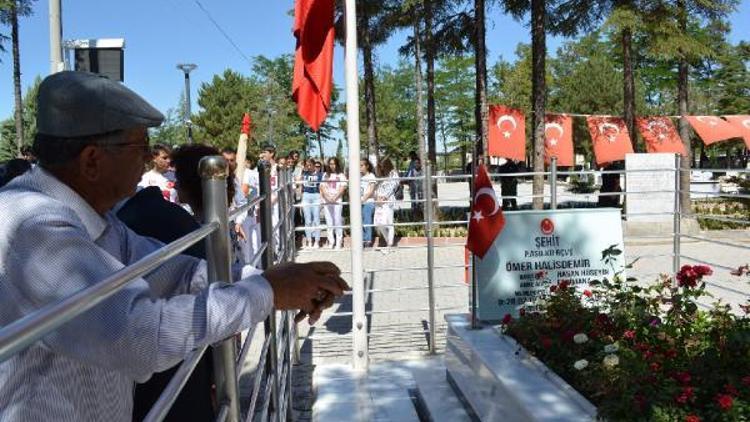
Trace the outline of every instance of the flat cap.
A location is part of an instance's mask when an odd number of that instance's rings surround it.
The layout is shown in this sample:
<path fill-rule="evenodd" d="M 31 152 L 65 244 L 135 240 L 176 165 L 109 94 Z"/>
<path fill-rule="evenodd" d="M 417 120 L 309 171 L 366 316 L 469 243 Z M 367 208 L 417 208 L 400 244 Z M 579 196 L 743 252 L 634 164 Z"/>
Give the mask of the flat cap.
<path fill-rule="evenodd" d="M 120 83 L 92 73 L 84 72 L 64 71 L 49 76 L 41 83 L 37 100 L 37 129 L 39 133 L 52 136 L 67 138 L 87 136 L 140 127 L 152 127 L 160 125 L 165 118 L 162 114 L 137 94 Z"/>

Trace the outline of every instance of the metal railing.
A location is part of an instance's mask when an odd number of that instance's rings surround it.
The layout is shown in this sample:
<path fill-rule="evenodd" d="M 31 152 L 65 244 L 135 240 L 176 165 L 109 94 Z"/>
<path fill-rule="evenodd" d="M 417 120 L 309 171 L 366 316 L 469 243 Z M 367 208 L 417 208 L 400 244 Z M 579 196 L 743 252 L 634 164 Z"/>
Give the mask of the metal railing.
<path fill-rule="evenodd" d="M 231 267 L 233 260 L 230 243 L 230 222 L 247 211 L 252 219 L 256 209 L 260 207 L 261 244 L 251 260 L 252 265 L 260 264 L 260 269 L 265 269 L 277 263 L 294 260 L 293 183 L 290 171 L 278 171 L 279 182 L 277 189 L 271 190 L 271 166 L 259 164 L 260 195 L 229 214 L 227 200 L 227 179 L 229 173 L 226 161 L 220 155 L 201 159 L 199 170 L 202 178 L 205 221 L 202 227 L 190 233 L 116 272 L 102 281 L 59 301 L 48 305 L 0 329 L 0 362 L 8 359 L 77 316 L 84 313 L 124 288 L 132 281 L 145 275 L 205 238 L 206 245 L 209 282 L 232 281 Z M 145 421 L 159 421 L 164 419 L 208 347 L 213 347 L 217 406 L 217 421 L 238 422 L 244 412 L 247 421 L 292 420 L 292 373 L 296 332 L 292 312 L 273 310 L 264 323 L 264 334 L 258 366 L 255 372 L 250 407 L 244 410 L 240 409 L 239 378 L 253 340 L 253 326 L 242 345 L 238 344 L 238 336 L 233 336 L 216 344 L 203 346 L 186 356 L 169 383 L 146 417 Z M 280 210 L 277 226 L 273 225 L 275 209 Z M 260 391 L 264 393 L 263 401 L 258 401 Z"/>
<path fill-rule="evenodd" d="M 530 177 L 540 173 L 545 177 L 547 188 L 545 193 L 540 195 L 516 193 L 508 196 L 505 191 L 499 198 L 530 201 L 541 196 L 545 201 L 545 208 L 555 210 L 561 206 L 576 208 L 596 205 L 600 198 L 617 198 L 617 206 L 622 208 L 621 215 L 625 221 L 648 217 L 664 220 L 668 228 L 661 234 L 648 233 L 635 235 L 626 233 L 626 241 L 644 240 L 652 241 L 657 239 L 671 243 L 671 253 L 643 253 L 639 257 L 645 259 L 661 259 L 669 262 L 673 273 L 678 272 L 684 259 L 706 263 L 682 252 L 682 244 L 688 241 L 700 241 L 712 245 L 735 248 L 739 250 L 750 250 L 750 246 L 724 240 L 719 240 L 684 232 L 683 227 L 686 219 L 702 218 L 750 225 L 747 219 L 689 213 L 680 209 L 680 156 L 675 156 L 674 165 L 643 169 L 559 171 L 556 160 L 552 160 L 547 170 L 541 173 L 527 172 L 490 174 L 490 178 L 495 181 L 510 178 Z M 379 202 L 394 205 L 420 204 L 424 212 L 424 220 L 411 222 L 393 222 L 392 227 L 411 227 L 424 229 L 425 245 L 413 246 L 399 246 L 398 249 L 426 249 L 427 255 L 423 265 L 419 262 L 406 266 L 375 265 L 375 269 L 360 265 L 363 273 L 398 273 L 406 271 L 420 271 L 423 278 L 426 272 L 427 283 L 421 282 L 414 285 L 381 288 L 373 286 L 361 290 L 362 300 L 378 303 L 372 295 L 400 292 L 425 292 L 424 299 L 415 301 L 408 306 L 390 310 L 367 310 L 358 315 L 357 309 L 333 311 L 326 314 L 331 317 L 352 317 L 352 321 L 366 319 L 373 315 L 403 313 L 424 313 L 427 321 L 425 329 L 405 331 L 391 330 L 381 331 L 376 327 L 364 331 L 355 329 L 338 335 L 326 335 L 319 332 L 303 338 L 310 340 L 334 340 L 346 336 L 351 336 L 354 356 L 362 352 L 367 360 L 368 348 L 360 346 L 367 343 L 367 339 L 375 335 L 390 335 L 425 334 L 429 336 L 427 345 L 428 353 L 436 353 L 437 313 L 456 308 L 440 307 L 436 300 L 435 293 L 444 289 L 460 288 L 464 290 L 468 286 L 462 283 L 436 282 L 435 271 L 451 269 L 471 269 L 471 265 L 449 265 L 445 263 L 435 264 L 435 252 L 441 248 L 453 248 L 457 246 L 436 246 L 434 240 L 435 230 L 442 226 L 468 227 L 468 219 L 452 219 L 448 221 L 438 221 L 430 204 L 436 205 L 446 203 L 469 202 L 471 197 L 447 197 L 433 198 L 434 187 L 439 182 L 471 182 L 472 175 L 433 175 L 431 167 L 427 165 L 423 167 L 424 175 L 419 177 L 403 177 L 400 181 L 421 181 L 424 197 Z M 576 193 L 564 188 L 559 178 L 565 176 L 588 177 L 595 178 L 601 175 L 616 175 L 625 177 L 646 174 L 661 174 L 674 175 L 674 186 L 628 191 L 624 185 L 622 191 L 606 192 L 595 190 L 589 193 Z M 656 212 L 629 209 L 625 204 L 629 197 L 641 198 L 656 195 L 673 198 L 673 203 Z M 324 223 L 321 217 L 321 224 L 316 226 L 298 227 L 297 231 L 311 230 L 351 229 L 351 225 L 345 224 L 336 226 Z M 749 195 L 714 193 L 709 196 L 741 199 Z M 707 262 L 717 269 L 730 269 L 726 264 Z M 295 205 L 299 208 L 323 205 L 319 203 Z M 375 228 L 376 224 L 362 224 L 366 228 Z M 359 255 L 351 258 L 361 262 L 363 258 Z M 349 186 L 350 196 L 357 187 Z M 376 183 L 389 178 L 375 178 Z M 348 205 L 343 199 L 338 204 Z M 747 169 L 738 172 L 748 174 Z"/>

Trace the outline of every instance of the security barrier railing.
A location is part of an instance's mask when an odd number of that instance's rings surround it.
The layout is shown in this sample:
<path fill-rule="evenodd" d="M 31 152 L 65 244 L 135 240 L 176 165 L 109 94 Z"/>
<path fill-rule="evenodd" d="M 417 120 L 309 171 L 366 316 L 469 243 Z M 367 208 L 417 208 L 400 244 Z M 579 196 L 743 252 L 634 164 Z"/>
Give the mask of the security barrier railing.
<path fill-rule="evenodd" d="M 261 232 L 261 242 L 250 264 L 261 269 L 295 259 L 293 209 L 294 188 L 290 171 L 278 170 L 278 187 L 271 189 L 271 167 L 263 163 L 259 165 L 260 191 L 257 197 L 230 213 L 227 201 L 227 179 L 230 175 L 226 161 L 220 156 L 204 157 L 198 166 L 202 179 L 205 220 L 203 226 L 120 270 L 98 283 L 57 302 L 49 304 L 30 314 L 0 329 L 0 362 L 8 359 L 77 316 L 87 311 L 127 286 L 130 281 L 145 275 L 205 238 L 206 244 L 209 282 L 233 281 L 231 267 L 233 260 L 230 243 L 230 222 L 247 211 L 253 219 L 255 210 L 259 209 Z M 237 335 L 211 346 L 205 346 L 193 351 L 186 357 L 161 395 L 146 417 L 145 421 L 160 421 L 164 418 L 207 348 L 213 347 L 217 405 L 217 421 L 238 422 L 244 412 L 246 421 L 292 420 L 292 374 L 296 333 L 293 312 L 274 310 L 264 322 L 264 335 L 258 365 L 254 375 L 252 394 L 249 407 L 243 411 L 240 407 L 239 384 L 241 369 L 247 358 L 254 337 L 252 327 L 243 343 L 239 344 Z M 278 203 L 279 216 L 277 224 L 273 226 L 274 202 Z"/>
<path fill-rule="evenodd" d="M 554 158 L 544 173 L 524 172 L 489 174 L 493 182 L 507 178 L 523 178 L 541 174 L 547 179 L 544 194 L 532 194 L 499 195 L 498 200 L 516 199 L 530 201 L 536 198 L 543 198 L 546 209 L 556 209 L 561 205 L 573 208 L 581 206 L 589 207 L 596 206 L 600 198 L 618 198 L 616 202 L 627 201 L 628 197 L 640 197 L 651 195 L 665 195 L 673 199 L 671 209 L 661 212 L 628 211 L 623 204 L 621 215 L 626 221 L 639 217 L 660 217 L 671 221 L 671 233 L 655 234 L 626 234 L 626 241 L 646 241 L 671 239 L 671 251 L 637 255 L 641 259 L 658 259 L 669 260 L 672 272 L 676 274 L 684 260 L 710 265 L 717 269 L 732 270 L 729 266 L 716 262 L 710 262 L 681 252 L 681 245 L 687 241 L 700 241 L 712 245 L 735 248 L 745 251 L 750 250 L 750 246 L 682 232 L 682 227 L 687 219 L 699 218 L 750 225 L 750 219 L 683 213 L 680 208 L 680 171 L 680 157 L 676 155 L 674 167 L 619 170 L 600 170 L 560 171 Z M 426 271 L 427 283 L 405 286 L 381 288 L 366 288 L 362 290 L 366 298 L 376 294 L 385 294 L 397 292 L 425 292 L 424 296 L 407 306 L 386 310 L 365 310 L 364 315 L 371 318 L 375 315 L 405 313 L 426 313 L 428 323 L 425 329 L 407 331 L 372 328 L 361 333 L 353 327 L 346 335 L 352 336 L 353 354 L 363 353 L 367 357 L 368 349 L 356 346 L 364 343 L 356 340 L 356 336 L 395 336 L 413 334 L 428 335 L 428 353 L 436 353 L 437 314 L 441 312 L 467 310 L 468 304 L 461 307 L 441 307 L 436 303 L 435 294 L 443 289 L 467 289 L 464 283 L 436 282 L 434 271 L 452 269 L 471 269 L 466 265 L 434 264 L 434 253 L 444 247 L 455 249 L 456 245 L 438 246 L 434 244 L 435 229 L 442 226 L 468 226 L 468 218 L 445 221 L 437 221 L 433 211 L 438 204 L 463 202 L 470 203 L 471 197 L 448 197 L 432 198 L 436 183 L 455 182 L 471 183 L 472 175 L 433 175 L 430 165 L 424 165 L 424 175 L 419 177 L 401 177 L 400 182 L 421 181 L 424 198 L 382 201 L 395 207 L 416 203 L 420 204 L 424 212 L 424 220 L 413 222 L 393 222 L 392 227 L 424 227 L 425 245 L 398 246 L 399 250 L 426 249 L 427 254 L 423 265 L 418 264 L 393 267 L 386 263 L 378 268 L 361 267 L 364 273 L 397 273 L 405 271 Z M 577 193 L 563 188 L 559 178 L 572 176 L 593 178 L 607 175 L 628 177 L 640 173 L 674 175 L 675 184 L 669 190 L 663 187 L 634 191 L 623 190 L 615 192 L 594 191 L 589 193 Z M 329 225 L 322 222 L 319 226 L 297 227 L 296 232 L 308 230 L 350 229 L 350 225 Z M 316 333 L 300 339 L 313 340 L 341 339 L 342 334 L 332 335 Z M 748 199 L 750 195 L 739 193 L 714 193 L 705 195 L 735 199 Z M 335 311 L 326 313 L 327 317 L 353 317 L 352 322 L 357 320 L 355 311 Z M 298 208 L 323 205 L 318 203 L 296 204 Z M 748 174 L 749 170 L 731 170 L 741 174 Z M 366 228 L 375 228 L 376 224 L 362 224 Z M 713 283 L 714 287 L 726 289 L 722 284 Z M 389 178 L 375 178 L 375 182 L 385 181 Z M 701 171 L 728 172 L 725 169 Z M 363 256 L 353 256 L 352 259 L 362 260 Z M 349 205 L 342 199 L 338 204 Z M 350 196 L 354 191 L 353 187 L 349 187 Z M 738 292 L 747 298 L 747 292 Z M 750 263 L 750 253 L 745 257 Z M 704 192 L 689 192 L 704 195 Z"/>

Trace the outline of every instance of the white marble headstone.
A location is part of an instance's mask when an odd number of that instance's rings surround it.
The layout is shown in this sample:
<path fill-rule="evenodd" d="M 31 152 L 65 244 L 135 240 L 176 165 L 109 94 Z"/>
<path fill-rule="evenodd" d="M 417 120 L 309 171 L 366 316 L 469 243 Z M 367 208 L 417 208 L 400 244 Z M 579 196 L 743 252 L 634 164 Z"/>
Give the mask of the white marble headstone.
<path fill-rule="evenodd" d="M 675 155 L 670 153 L 626 154 L 625 166 L 627 171 L 626 182 L 626 213 L 630 222 L 663 222 L 672 221 L 675 203 Z M 659 213 L 652 215 L 637 215 L 643 213 Z"/>

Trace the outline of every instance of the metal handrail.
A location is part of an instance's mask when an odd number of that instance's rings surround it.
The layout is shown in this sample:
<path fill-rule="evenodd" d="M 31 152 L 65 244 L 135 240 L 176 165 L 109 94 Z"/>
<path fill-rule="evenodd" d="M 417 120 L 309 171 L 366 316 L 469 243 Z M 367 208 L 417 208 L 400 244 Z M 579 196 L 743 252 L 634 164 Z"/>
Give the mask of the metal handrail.
<path fill-rule="evenodd" d="M 144 419 L 144 422 L 153 422 L 160 421 L 164 419 L 177 398 L 179 394 L 184 387 L 193 371 L 206 351 L 208 346 L 204 346 L 188 354 L 172 377 L 165 389 Z"/>
<path fill-rule="evenodd" d="M 153 252 L 136 262 L 117 271 L 102 281 L 80 291 L 68 297 L 46 306 L 7 325 L 0 330 L 0 362 L 6 360 L 13 355 L 79 315 L 85 312 L 118 292 L 133 280 L 146 274 L 155 269 L 167 260 L 177 255 L 218 229 L 219 225 L 215 223 L 210 223 L 160 249 Z"/>
<path fill-rule="evenodd" d="M 229 221 L 234 220 L 242 214 L 259 205 L 266 199 L 266 195 L 260 195 L 239 207 L 231 211 L 229 215 Z"/>

